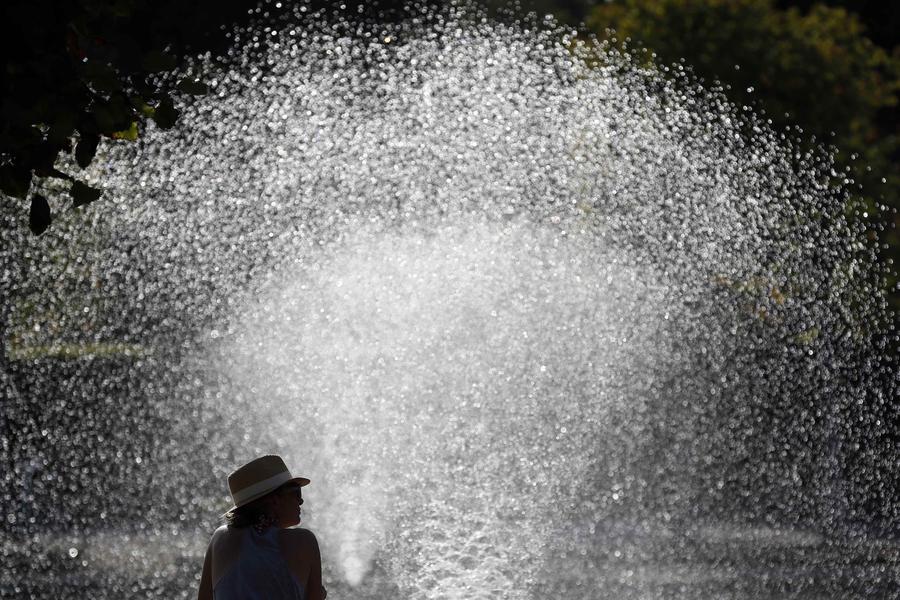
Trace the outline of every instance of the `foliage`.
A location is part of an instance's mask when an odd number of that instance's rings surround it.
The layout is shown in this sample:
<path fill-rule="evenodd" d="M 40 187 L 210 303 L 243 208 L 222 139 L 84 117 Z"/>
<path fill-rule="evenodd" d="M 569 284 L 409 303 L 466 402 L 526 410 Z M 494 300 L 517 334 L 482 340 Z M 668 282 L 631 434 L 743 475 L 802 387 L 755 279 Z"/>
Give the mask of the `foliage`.
<path fill-rule="evenodd" d="M 227 38 L 223 24 L 240 22 L 254 12 L 255 2 L 199 0 L 187 3 L 171 0 L 144 2 L 133 0 L 57 2 L 53 0 L 8 0 L 0 6 L 0 33 L 4 42 L 3 68 L 0 72 L 0 191 L 23 201 L 31 197 L 29 224 L 35 234 L 43 233 L 51 223 L 51 212 L 46 197 L 33 192 L 40 178 L 60 178 L 71 182 L 70 197 L 75 208 L 99 199 L 101 191 L 54 168 L 59 153 L 73 153 L 76 164 L 83 169 L 92 162 L 101 139 L 135 141 L 149 118 L 162 128 L 172 127 L 179 116 L 172 97 L 173 93 L 203 94 L 206 87 L 192 76 L 176 82 L 163 74 L 182 65 L 190 54 L 224 49 Z"/>
<path fill-rule="evenodd" d="M 882 0 L 776 0 L 776 6 L 783 8 L 795 7 L 800 10 L 806 11 L 816 4 L 821 4 L 834 7 L 841 7 L 858 16 L 865 26 L 868 37 L 878 45 L 890 50 L 900 44 L 900 6 L 894 2 L 886 2 Z"/>
<path fill-rule="evenodd" d="M 779 9 L 772 0 L 621 0 L 600 5 L 589 14 L 588 25 L 601 36 L 623 45 L 628 39 L 655 52 L 658 63 L 669 64 L 683 60 L 696 74 L 708 82 L 719 80 L 732 101 L 764 111 L 776 128 L 800 127 L 802 136 L 814 143 L 833 144 L 840 150 L 836 157 L 839 168 L 847 171 L 847 180 L 858 183 L 851 205 L 870 222 L 874 236 L 882 228 L 889 230 L 881 238 L 890 248 L 881 248 L 886 259 L 900 260 L 900 240 L 890 228 L 900 204 L 900 171 L 897 159 L 900 142 L 896 122 L 900 75 L 900 51 L 891 54 L 868 39 L 859 18 L 843 8 L 815 4 L 805 13 L 796 8 Z"/>
<path fill-rule="evenodd" d="M 70 182 L 72 206 L 81 206 L 100 198 L 100 191 L 53 168 L 60 153 L 73 153 L 76 164 L 83 169 L 91 163 L 101 140 L 136 141 L 149 119 L 162 129 L 174 127 L 179 115 L 172 97 L 177 93 L 199 95 L 208 92 L 198 73 L 174 81 L 172 71 L 185 72 L 192 56 L 203 54 L 221 56 L 228 49 L 232 30 L 252 22 L 271 23 L 297 16 L 296 3 L 269 0 L 137 0 L 4 0 L 0 5 L 0 37 L 3 41 L 3 68 L 0 72 L 0 192 L 23 201 L 32 197 L 29 224 L 36 235 L 46 230 L 51 220 L 50 205 L 35 190 L 42 178 L 59 178 Z M 418 6 L 442 3 L 434 0 L 413 3 L 390 0 L 375 0 L 353 6 L 353 18 L 384 21 L 404 18 Z M 347 3 L 340 0 L 307 0 L 303 5 L 311 12 L 319 10 L 348 11 Z M 265 36 L 253 45 L 262 52 L 269 42 Z"/>

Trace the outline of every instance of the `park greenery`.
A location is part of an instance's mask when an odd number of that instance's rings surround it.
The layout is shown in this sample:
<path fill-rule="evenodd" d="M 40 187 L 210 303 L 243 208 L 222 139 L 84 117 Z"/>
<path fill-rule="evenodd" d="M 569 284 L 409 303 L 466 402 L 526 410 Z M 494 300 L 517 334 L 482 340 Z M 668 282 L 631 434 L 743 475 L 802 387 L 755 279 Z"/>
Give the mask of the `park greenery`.
<path fill-rule="evenodd" d="M 255 2 L 236 2 L 157 0 L 150 2 L 135 0 L 80 0 L 60 3 L 53 0 L 12 0 L 1 4 L 0 19 L 4 44 L 4 68 L 0 77 L 0 114 L 0 189 L 5 195 L 29 202 L 31 230 L 40 235 L 51 223 L 50 204 L 37 183 L 48 178 L 66 181 L 73 208 L 95 202 L 102 191 L 57 168 L 57 161 L 62 153 L 71 155 L 82 170 L 91 163 L 101 139 L 135 141 L 149 119 L 162 129 L 172 128 L 178 118 L 173 93 L 203 94 L 205 83 L 189 75 L 176 80 L 168 74 L 185 65 L 188 58 L 204 52 L 221 53 L 228 47 L 225 26 L 245 20 L 254 13 Z"/>
<path fill-rule="evenodd" d="M 579 0 L 545 0 L 522 3 L 522 9 L 548 12 L 573 25 L 583 21 L 592 34 L 630 48 L 647 48 L 655 65 L 682 63 L 710 85 L 721 85 L 725 94 L 739 106 L 749 106 L 809 146 L 823 144 L 836 148 L 837 169 L 849 182 L 848 212 L 865 221 L 889 271 L 900 259 L 897 210 L 900 199 L 900 137 L 897 123 L 900 88 L 900 46 L 896 45 L 898 10 L 877 2 L 742 0 L 612 0 L 598 3 Z M 58 169 L 60 156 L 69 155 L 80 169 L 88 167 L 102 139 L 123 144 L 137 140 L 150 122 L 162 129 L 173 127 L 178 119 L 176 96 L 205 93 L 203 74 L 189 70 L 198 54 L 220 55 L 228 49 L 230 30 L 250 21 L 272 19 L 288 10 L 289 2 L 257 4 L 255 0 L 181 2 L 177 0 L 79 0 L 63 3 L 46 0 L 11 0 L 0 6 L 0 19 L 5 45 L 4 68 L 0 77 L 0 190 L 29 212 L 31 230 L 38 235 L 51 226 L 51 206 L 61 207 L 60 198 L 46 197 L 66 189 L 73 209 L 99 200 L 102 192 L 72 173 Z M 383 2 L 365 8 L 369 15 L 402 3 Z M 900 306 L 895 279 L 888 279 L 894 303 Z M 58 179 L 65 185 L 41 185 Z M 487 2 L 490 9 L 504 3 Z"/>
<path fill-rule="evenodd" d="M 590 11 L 586 21 L 594 33 L 621 46 L 646 48 L 654 53 L 653 61 L 662 66 L 680 62 L 709 84 L 721 83 L 728 98 L 740 106 L 750 106 L 770 120 L 775 130 L 790 130 L 803 145 L 823 144 L 834 149 L 839 182 L 850 182 L 848 212 L 865 222 L 886 264 L 900 264 L 900 239 L 898 235 L 900 200 L 900 134 L 897 124 L 900 83 L 900 46 L 890 50 L 873 43 L 860 16 L 843 7 L 813 4 L 805 11 L 795 6 L 780 9 L 773 0 L 621 0 L 601 4 Z M 897 276 L 888 275 L 887 286 L 894 289 Z M 900 308 L 900 296 L 895 289 L 891 298 Z"/>

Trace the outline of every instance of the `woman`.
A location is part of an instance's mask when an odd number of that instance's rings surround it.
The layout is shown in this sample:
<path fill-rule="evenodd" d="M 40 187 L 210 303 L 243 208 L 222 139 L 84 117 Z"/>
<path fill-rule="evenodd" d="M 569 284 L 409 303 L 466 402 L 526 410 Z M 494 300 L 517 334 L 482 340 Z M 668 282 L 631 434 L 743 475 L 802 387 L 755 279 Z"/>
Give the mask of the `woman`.
<path fill-rule="evenodd" d="M 323 600 L 326 594 L 321 581 L 321 561 L 317 541 L 313 533 L 307 530 L 290 528 L 300 523 L 300 507 L 303 502 L 301 488 L 311 482 L 305 478 L 292 476 L 281 457 L 274 455 L 267 455 L 252 461 L 233 472 L 228 478 L 228 484 L 235 506 L 224 515 L 225 524 L 215 531 L 206 552 L 197 600 Z"/>

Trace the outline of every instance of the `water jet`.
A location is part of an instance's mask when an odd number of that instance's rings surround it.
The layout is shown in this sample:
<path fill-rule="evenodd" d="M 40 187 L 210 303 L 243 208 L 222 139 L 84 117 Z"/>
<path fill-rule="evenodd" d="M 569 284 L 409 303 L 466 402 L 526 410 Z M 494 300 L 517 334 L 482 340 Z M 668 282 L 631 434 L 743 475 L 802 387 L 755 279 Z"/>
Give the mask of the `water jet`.
<path fill-rule="evenodd" d="M 13 218 L 4 222 L 4 369 L 4 558 L 16 567 L 0 584 L 3 597 L 78 589 L 97 597 L 191 597 L 203 545 L 216 515 L 228 506 L 223 481 L 229 467 L 261 451 L 279 451 L 311 474 L 308 524 L 320 533 L 330 586 L 347 597 L 581 598 L 858 597 L 897 593 L 897 540 L 888 535 L 897 507 L 889 404 L 897 393 L 897 373 L 880 344 L 892 335 L 872 253 L 847 215 L 824 151 L 797 170 L 793 143 L 687 79 L 672 81 L 634 59 L 556 28 L 497 24 L 456 9 L 364 35 L 347 19 L 319 17 L 274 33 L 279 42 L 261 56 L 241 40 L 225 62 L 201 61 L 214 93 L 187 106 L 178 132 L 149 131 L 140 144 L 107 146 L 92 169 L 105 187 L 105 204 L 64 214 L 44 236 L 31 239 Z"/>

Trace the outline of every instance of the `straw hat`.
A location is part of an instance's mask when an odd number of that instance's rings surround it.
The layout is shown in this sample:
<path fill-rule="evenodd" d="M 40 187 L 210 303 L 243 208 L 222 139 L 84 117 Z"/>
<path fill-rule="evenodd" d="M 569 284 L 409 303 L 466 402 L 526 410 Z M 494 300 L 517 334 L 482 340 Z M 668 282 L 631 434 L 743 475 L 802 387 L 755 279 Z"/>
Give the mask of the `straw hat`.
<path fill-rule="evenodd" d="M 228 484 L 234 503 L 233 510 L 264 496 L 289 482 L 294 482 L 300 486 L 308 485 L 311 480 L 301 477 L 293 477 L 281 457 L 277 455 L 265 455 L 250 462 L 240 467 L 228 476 Z"/>

